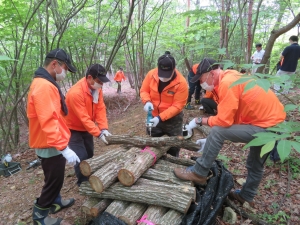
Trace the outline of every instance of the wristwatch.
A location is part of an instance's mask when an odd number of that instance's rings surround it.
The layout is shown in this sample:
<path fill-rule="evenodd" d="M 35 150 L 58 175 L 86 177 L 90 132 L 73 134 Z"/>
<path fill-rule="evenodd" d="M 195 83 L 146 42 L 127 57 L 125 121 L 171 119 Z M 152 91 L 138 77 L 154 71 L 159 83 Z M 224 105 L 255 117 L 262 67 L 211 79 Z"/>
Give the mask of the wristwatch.
<path fill-rule="evenodd" d="M 200 124 L 198 125 L 202 126 L 202 117 L 197 117 L 195 120 L 196 124 Z"/>

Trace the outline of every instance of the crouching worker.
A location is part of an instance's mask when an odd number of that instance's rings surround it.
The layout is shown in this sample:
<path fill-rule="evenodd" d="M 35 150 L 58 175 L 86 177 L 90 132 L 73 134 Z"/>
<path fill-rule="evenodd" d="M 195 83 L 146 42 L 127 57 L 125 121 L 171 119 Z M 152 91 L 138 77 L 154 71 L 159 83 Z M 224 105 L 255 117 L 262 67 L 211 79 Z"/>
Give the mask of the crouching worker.
<path fill-rule="evenodd" d="M 40 197 L 35 200 L 32 217 L 34 225 L 57 225 L 61 224 L 62 218 L 52 218 L 47 215 L 50 213 L 54 214 L 65 208 L 69 207 L 75 203 L 73 198 L 65 200 L 62 199 L 60 193 L 64 181 L 65 163 L 73 165 L 80 161 L 77 155 L 69 148 L 68 144 L 70 137 L 70 132 L 65 122 L 65 116 L 68 112 L 63 95 L 57 82 L 61 81 L 65 78 L 67 71 L 76 72 L 76 68 L 71 63 L 69 55 L 62 49 L 55 49 L 47 54 L 43 67 L 38 68 L 35 74 L 28 93 L 27 110 L 27 116 L 29 120 L 29 146 L 35 149 L 36 153 L 41 160 L 41 164 L 44 174 L 44 185 L 42 189 Z"/>
<path fill-rule="evenodd" d="M 71 132 L 71 136 L 69 145 L 82 161 L 93 157 L 94 153 L 94 149 L 93 136 L 98 138 L 107 144 L 105 137 L 111 135 L 108 131 L 108 126 L 106 114 L 106 109 L 103 98 L 102 86 L 104 82 L 109 82 L 109 80 L 106 76 L 106 71 L 104 67 L 99 64 L 94 64 L 89 67 L 86 73 L 86 76 L 77 82 L 66 94 L 66 102 L 69 110 L 69 114 L 66 118 L 67 124 Z M 79 162 L 74 167 L 77 178 L 77 185 L 80 186 L 83 181 L 87 181 L 89 179 L 80 173 Z"/>
<path fill-rule="evenodd" d="M 164 135 L 173 136 L 182 135 L 183 115 L 182 111 L 186 103 L 188 95 L 188 86 L 186 81 L 182 74 L 175 68 L 176 63 L 174 58 L 170 54 L 168 51 L 158 59 L 158 67 L 149 71 L 142 84 L 140 91 L 140 95 L 141 99 L 144 104 L 144 109 L 147 113 L 149 107 L 153 110 L 152 114 L 154 118 L 150 121 L 154 124 L 151 133 L 151 137 L 160 137 Z M 178 157 L 180 149 L 173 147 L 167 153 L 177 157 Z"/>
<path fill-rule="evenodd" d="M 192 129 L 199 125 L 204 125 L 212 127 L 211 131 L 207 137 L 202 156 L 198 158 L 191 171 L 177 168 L 173 171 L 177 177 L 183 180 L 192 181 L 201 185 L 206 185 L 208 173 L 220 151 L 225 140 L 236 142 L 248 143 L 254 139 L 254 134 L 261 132 L 266 132 L 266 128 L 274 126 L 284 121 L 286 116 L 283 106 L 270 88 L 267 92 L 257 85 L 244 93 L 246 82 L 232 87 L 229 86 L 240 78 L 240 72 L 233 70 L 228 70 L 222 71 L 213 59 L 204 58 L 198 68 L 195 80 L 199 79 L 202 85 L 205 81 L 208 86 L 218 86 L 219 96 L 218 114 L 207 118 L 195 118 L 188 124 L 188 129 Z M 249 152 L 246 164 L 248 172 L 246 182 L 240 191 L 234 191 L 230 192 L 229 197 L 243 203 L 246 201 L 253 207 L 254 203 L 253 199 L 257 193 L 257 190 L 263 176 L 264 163 L 268 156 L 268 153 L 261 157 L 260 156 L 262 146 L 251 146 Z"/>

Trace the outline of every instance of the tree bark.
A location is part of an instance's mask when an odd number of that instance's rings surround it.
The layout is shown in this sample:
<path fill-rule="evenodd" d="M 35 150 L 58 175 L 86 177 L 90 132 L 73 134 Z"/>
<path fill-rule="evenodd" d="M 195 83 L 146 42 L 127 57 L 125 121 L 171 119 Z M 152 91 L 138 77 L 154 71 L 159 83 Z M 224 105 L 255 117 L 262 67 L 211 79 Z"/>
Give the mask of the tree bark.
<path fill-rule="evenodd" d="M 91 208 L 96 205 L 100 200 L 101 202 L 101 199 L 97 198 L 88 198 L 83 204 L 81 207 L 82 212 L 86 214 L 87 215 L 91 215 Z"/>
<path fill-rule="evenodd" d="M 118 177 L 119 181 L 125 186 L 129 186 L 133 185 L 142 174 L 155 163 L 155 161 L 161 157 L 163 155 L 169 150 L 169 147 L 156 148 L 152 147 L 146 147 L 144 152 L 140 152 L 140 153 L 136 155 L 135 159 L 129 163 L 126 163 L 123 168 L 119 170 Z"/>
<path fill-rule="evenodd" d="M 108 162 L 112 160 L 117 158 L 120 154 L 126 151 L 126 150 L 122 148 L 119 148 L 112 151 L 108 151 L 96 157 L 91 158 L 86 160 L 83 160 L 80 164 L 80 170 L 83 175 L 88 177 L 89 176 L 104 165 Z"/>
<path fill-rule="evenodd" d="M 125 210 L 119 218 L 121 220 L 125 222 L 126 224 L 131 225 L 136 225 L 136 221 L 141 217 L 147 208 L 147 206 L 146 204 L 136 203 L 131 203 Z"/>
<path fill-rule="evenodd" d="M 166 224 L 179 225 L 181 223 L 183 215 L 179 212 L 175 210 L 171 209 L 160 219 L 161 220 L 157 223 L 160 224 Z"/>
<path fill-rule="evenodd" d="M 155 224 L 158 224 L 159 221 L 167 211 L 168 209 L 164 207 L 151 205 L 147 209 L 144 213 L 142 217 L 143 218 L 146 220 L 151 222 Z M 148 225 L 148 223 L 143 222 L 139 222 L 138 225 Z"/>
<path fill-rule="evenodd" d="M 92 187 L 96 192 L 100 193 L 102 192 L 117 180 L 117 176 L 119 171 L 124 165 L 127 161 L 127 163 L 132 161 L 137 153 L 140 152 L 140 149 L 135 147 L 122 154 L 124 154 L 118 158 L 121 158 L 117 161 L 113 161 L 109 162 L 102 167 L 89 177 L 89 181 Z"/>
<path fill-rule="evenodd" d="M 150 205 L 156 205 L 174 209 L 185 214 L 189 208 L 192 201 L 193 196 L 190 194 L 182 194 L 180 189 L 176 190 L 172 190 L 172 193 L 170 193 L 169 185 L 162 182 L 155 182 L 155 184 L 145 184 L 141 181 L 136 185 L 129 187 L 123 186 L 120 182 L 116 183 L 111 186 L 106 190 L 100 194 L 92 190 L 88 182 L 83 182 L 79 189 L 80 194 L 89 196 L 93 197 L 104 198 L 126 201 L 142 203 L 146 203 Z"/>
<path fill-rule="evenodd" d="M 168 154 L 164 156 L 163 155 L 162 159 L 173 163 L 185 166 L 193 166 L 195 163 L 195 161 L 190 159 L 180 158 L 172 156 Z"/>
<path fill-rule="evenodd" d="M 102 212 L 111 204 L 113 200 L 109 199 L 104 199 L 102 200 L 95 205 L 90 209 L 90 212 L 93 217 L 96 217 Z"/>
<path fill-rule="evenodd" d="M 174 165 L 176 166 L 172 166 L 168 164 L 167 165 L 159 164 L 156 163 L 156 164 L 152 166 L 153 169 L 166 172 L 172 172 L 173 174 L 173 170 L 176 168 L 186 168 L 186 166 L 175 164 Z M 165 161 L 164 159 L 163 161 Z"/>
<path fill-rule="evenodd" d="M 155 147 L 162 147 L 166 146 L 182 148 L 187 149 L 193 151 L 198 151 L 199 149 L 199 145 L 189 140 L 185 140 L 182 136 L 172 137 L 141 137 L 126 135 L 114 135 L 106 137 L 107 142 L 110 144 L 126 144 L 135 146 L 140 147 L 150 146 Z"/>
<path fill-rule="evenodd" d="M 109 213 L 114 216 L 117 217 L 119 217 L 124 212 L 127 207 L 128 205 L 129 207 L 130 202 L 119 200 L 114 200 L 107 208 L 105 211 L 105 212 Z"/>

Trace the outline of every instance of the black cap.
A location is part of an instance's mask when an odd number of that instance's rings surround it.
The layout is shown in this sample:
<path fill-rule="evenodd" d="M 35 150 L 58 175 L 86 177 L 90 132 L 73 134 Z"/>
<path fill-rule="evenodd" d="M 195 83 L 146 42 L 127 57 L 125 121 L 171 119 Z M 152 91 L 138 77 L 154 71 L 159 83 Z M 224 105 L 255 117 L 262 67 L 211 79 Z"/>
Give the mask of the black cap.
<path fill-rule="evenodd" d="M 166 51 L 164 55 L 160 56 L 158 60 L 158 76 L 162 78 L 170 78 L 173 73 L 173 72 L 175 68 L 176 63 L 174 57 L 172 56 L 171 55 L 169 51 Z"/>
<path fill-rule="evenodd" d="M 71 60 L 69 56 L 63 49 L 58 48 L 56 49 L 55 49 L 49 52 L 46 56 L 46 58 L 54 58 L 59 60 L 67 65 L 69 71 L 73 73 L 74 73 L 78 70 L 71 64 Z"/>
<path fill-rule="evenodd" d="M 193 78 L 191 80 L 192 84 L 193 83 L 197 81 L 198 81 L 203 74 L 219 67 L 219 64 L 216 64 L 217 61 L 213 59 L 208 58 L 204 58 L 199 64 L 197 68 L 197 72 Z"/>
<path fill-rule="evenodd" d="M 256 43 L 256 45 L 254 46 L 258 47 L 262 47 L 262 44 L 260 43 Z"/>
<path fill-rule="evenodd" d="M 90 75 L 94 78 L 98 78 L 101 82 L 106 83 L 104 82 L 108 82 L 110 81 L 106 76 L 107 73 L 105 69 L 102 65 L 98 64 L 95 64 L 91 65 L 88 69 L 86 73 L 86 75 Z"/>

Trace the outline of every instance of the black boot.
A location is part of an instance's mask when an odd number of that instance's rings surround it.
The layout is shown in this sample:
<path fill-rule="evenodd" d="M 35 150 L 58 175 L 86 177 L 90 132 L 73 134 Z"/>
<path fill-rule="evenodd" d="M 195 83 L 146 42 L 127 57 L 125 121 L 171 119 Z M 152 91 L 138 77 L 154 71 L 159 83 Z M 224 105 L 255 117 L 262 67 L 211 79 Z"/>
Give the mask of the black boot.
<path fill-rule="evenodd" d="M 50 208 L 43 208 L 38 205 L 39 204 L 34 204 L 32 217 L 34 225 L 60 225 L 62 220 L 64 219 L 60 218 L 54 218 L 48 217 L 49 212 Z"/>
<path fill-rule="evenodd" d="M 50 212 L 48 213 L 53 214 L 55 214 L 64 208 L 67 208 L 73 205 L 75 201 L 74 198 L 72 198 L 65 200 L 62 199 L 60 193 L 54 201 L 51 207 L 50 208 Z"/>

